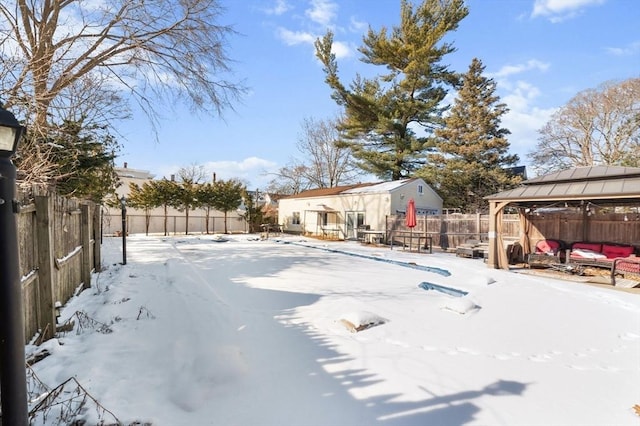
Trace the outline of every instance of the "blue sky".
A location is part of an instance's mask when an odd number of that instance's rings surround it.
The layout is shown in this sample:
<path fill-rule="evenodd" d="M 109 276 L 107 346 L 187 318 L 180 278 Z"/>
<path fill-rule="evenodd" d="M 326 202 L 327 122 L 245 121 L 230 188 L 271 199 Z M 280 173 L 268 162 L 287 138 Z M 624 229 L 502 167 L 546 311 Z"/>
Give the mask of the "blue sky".
<path fill-rule="evenodd" d="M 366 75 L 381 72 L 359 61 L 358 47 L 367 28 L 393 27 L 399 23 L 400 0 L 221 0 L 226 10 L 219 23 L 232 25 L 238 34 L 229 39 L 229 50 L 236 81 L 242 81 L 250 89 L 233 110 L 227 110 L 221 118 L 195 115 L 188 110 L 178 108 L 171 118 L 163 121 L 156 137 L 144 114 L 134 114 L 134 119 L 119 126 L 123 147 L 116 165 L 126 162 L 130 168 L 148 170 L 158 178 L 174 173 L 181 167 L 199 165 L 223 179 L 241 178 L 252 188 L 264 189 L 272 176 L 268 175 L 300 155 L 296 148 L 304 118 L 333 119 L 340 111 L 330 97 L 331 92 L 325 83 L 321 66 L 314 56 L 313 42 L 330 28 L 335 34 L 335 44 L 341 78 L 347 84 L 357 72 Z M 511 152 L 520 155 L 520 165 L 528 165 L 527 153 L 535 146 L 538 130 L 547 122 L 551 114 L 582 90 L 596 87 L 606 81 L 640 77 L 640 2 L 636 0 L 468 0 L 469 14 L 448 38 L 458 50 L 444 59 L 454 71 L 465 72 L 475 56 L 486 66 L 485 75 L 497 81 L 497 93 L 510 109 L 501 124 L 510 131 Z"/>

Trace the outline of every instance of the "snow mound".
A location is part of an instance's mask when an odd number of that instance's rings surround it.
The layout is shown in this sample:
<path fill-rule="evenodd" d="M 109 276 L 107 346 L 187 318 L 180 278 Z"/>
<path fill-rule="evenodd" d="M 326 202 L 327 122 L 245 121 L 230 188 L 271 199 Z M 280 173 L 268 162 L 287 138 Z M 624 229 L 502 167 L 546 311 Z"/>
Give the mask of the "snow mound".
<path fill-rule="evenodd" d="M 358 311 L 341 315 L 340 323 L 346 327 L 349 331 L 353 333 L 367 329 L 377 325 L 384 324 L 387 320 L 373 313 L 362 311 Z"/>
<path fill-rule="evenodd" d="M 464 297 L 449 298 L 441 307 L 442 309 L 451 311 L 460 314 L 465 314 L 480 308 L 470 298 Z"/>
<path fill-rule="evenodd" d="M 490 285 L 494 283 L 496 283 L 496 281 L 493 277 L 483 274 L 478 274 L 473 276 L 469 279 L 468 283 L 473 285 L 484 286 Z"/>

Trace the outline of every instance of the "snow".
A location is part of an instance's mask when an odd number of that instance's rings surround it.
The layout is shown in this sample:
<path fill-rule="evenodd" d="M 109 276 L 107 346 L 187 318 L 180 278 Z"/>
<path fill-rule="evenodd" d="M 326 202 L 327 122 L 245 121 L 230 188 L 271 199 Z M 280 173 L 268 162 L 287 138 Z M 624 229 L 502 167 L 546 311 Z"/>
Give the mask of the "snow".
<path fill-rule="evenodd" d="M 33 373 L 50 389 L 73 377 L 107 412 L 90 407 L 81 415 L 95 425 L 99 420 L 172 425 L 579 425 L 638 425 L 639 418 L 632 407 L 640 402 L 640 295 L 551 278 L 486 268 L 482 260 L 458 258 L 447 253 L 415 253 L 348 242 L 327 242 L 289 236 L 260 240 L 253 235 L 171 237 L 132 236 L 127 239 L 127 265 L 121 265 L 121 239 L 107 237 L 103 243 L 103 271 L 92 276 L 92 287 L 70 300 L 61 311 L 61 321 L 75 320 L 75 328 L 37 347 L 27 346 L 28 353 L 45 348 L 53 354 L 33 365 Z M 53 424 L 63 405 L 54 405 L 46 417 L 40 412 L 33 424 Z M 423 281 L 468 293 L 461 297 L 419 287 Z M 345 326 L 345 321 L 366 327 L 356 332 Z M 79 311 L 91 319 L 81 322 Z"/>
<path fill-rule="evenodd" d="M 402 186 L 412 179 L 402 179 L 394 181 L 386 182 L 382 182 L 371 185 L 363 186 L 350 189 L 343 191 L 343 194 L 364 193 L 371 193 L 388 192 L 398 188 Z"/>

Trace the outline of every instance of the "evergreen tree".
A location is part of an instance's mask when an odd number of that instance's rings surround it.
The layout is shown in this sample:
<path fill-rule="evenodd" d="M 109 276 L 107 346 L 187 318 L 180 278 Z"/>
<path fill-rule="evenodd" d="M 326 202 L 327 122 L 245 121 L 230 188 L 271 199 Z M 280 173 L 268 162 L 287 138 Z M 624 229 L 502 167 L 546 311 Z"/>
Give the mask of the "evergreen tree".
<path fill-rule="evenodd" d="M 176 186 L 177 191 L 174 206 L 179 210 L 184 210 L 185 214 L 185 234 L 188 234 L 189 224 L 189 216 L 190 210 L 194 209 L 200 206 L 197 197 L 198 185 L 190 181 L 184 181 Z"/>
<path fill-rule="evenodd" d="M 364 45 L 358 50 L 363 54 L 363 63 L 385 67 L 386 73 L 370 79 L 357 75 L 349 89 L 340 82 L 335 55 L 331 51 L 334 33 L 329 32 L 315 43 L 317 56 L 323 64 L 327 83 L 333 91 L 332 97 L 345 111 L 339 127 L 345 139 L 343 145 L 351 149 L 359 167 L 384 179 L 397 179 L 410 176 L 423 165 L 425 158 L 424 154 L 431 146 L 431 130 L 440 123 L 443 110 L 441 103 L 447 92 L 445 86 L 457 84 L 458 76 L 442 63 L 443 57 L 455 50 L 452 44 L 442 40 L 448 33 L 455 30 L 460 22 L 469 12 L 463 0 L 426 0 L 415 8 L 408 0 L 402 0 L 401 5 L 401 24 L 390 31 L 384 28 L 377 32 L 370 28 L 363 40 Z M 415 130 L 421 126 L 427 133 L 421 137 Z"/>
<path fill-rule="evenodd" d="M 265 217 L 264 212 L 262 206 L 259 202 L 260 195 L 258 189 L 252 193 L 246 190 L 243 197 L 246 210 L 245 217 L 249 226 L 249 232 L 252 233 L 256 232 L 261 229 L 261 225 L 265 222 Z"/>
<path fill-rule="evenodd" d="M 209 234 L 209 227 L 211 210 L 215 208 L 215 202 L 217 194 L 214 186 L 210 183 L 206 183 L 198 186 L 196 190 L 196 196 L 199 204 L 201 208 L 205 210 L 205 230 L 206 234 Z"/>
<path fill-rule="evenodd" d="M 50 181 L 61 195 L 87 199 L 100 203 L 109 194 L 115 189 L 117 178 L 114 168 L 114 161 L 118 147 L 115 139 L 102 128 L 95 126 L 85 126 L 83 122 L 65 120 L 48 134 L 45 143 L 36 135 L 27 134 L 25 144 L 40 144 L 48 150 L 50 158 L 56 164 L 57 176 L 55 180 Z M 30 161 L 22 155 L 17 158 L 18 169 L 25 162 Z"/>
<path fill-rule="evenodd" d="M 168 207 L 176 207 L 180 205 L 178 194 L 179 194 L 179 186 L 177 182 L 165 179 L 160 180 L 155 180 L 150 182 L 150 189 L 154 198 L 154 203 L 156 207 L 163 207 L 164 211 L 164 235 L 168 236 Z"/>
<path fill-rule="evenodd" d="M 224 232 L 228 233 L 227 220 L 227 216 L 228 212 L 237 209 L 241 204 L 243 195 L 246 191 L 244 186 L 239 180 L 231 179 L 226 181 L 222 180 L 218 181 L 213 184 L 216 194 L 214 202 L 215 209 L 222 211 L 224 214 Z"/>
<path fill-rule="evenodd" d="M 189 220 L 189 216 L 190 210 L 200 207 L 201 205 L 198 199 L 198 188 L 203 180 L 205 175 L 204 167 L 201 165 L 192 165 L 188 167 L 183 167 L 178 170 L 178 176 L 181 184 L 177 185 L 177 190 L 174 207 L 185 212 L 185 234 L 188 234 Z"/>
<path fill-rule="evenodd" d="M 144 182 L 141 187 L 134 183 L 130 183 L 129 188 L 129 192 L 127 200 L 127 205 L 133 208 L 144 210 L 145 216 L 145 232 L 148 236 L 152 209 L 159 206 L 157 202 L 158 197 L 155 193 L 155 187 L 149 182 Z"/>
<path fill-rule="evenodd" d="M 438 139 L 436 146 L 436 153 L 429 154 L 430 165 L 424 168 L 419 174 L 435 187 L 443 198 L 445 207 L 458 207 L 464 212 L 477 212 L 486 210 L 486 203 L 483 197 L 518 184 L 518 179 L 510 174 L 509 167 L 514 165 L 519 160 L 517 155 L 508 155 L 509 143 L 506 137 L 511 133 L 506 129 L 500 127 L 502 117 L 508 110 L 505 104 L 499 102 L 499 97 L 495 95 L 496 84 L 493 80 L 482 76 L 485 68 L 479 59 L 474 58 L 467 72 L 462 79 L 462 84 L 450 112 L 444 120 L 444 127 L 434 131 Z"/>

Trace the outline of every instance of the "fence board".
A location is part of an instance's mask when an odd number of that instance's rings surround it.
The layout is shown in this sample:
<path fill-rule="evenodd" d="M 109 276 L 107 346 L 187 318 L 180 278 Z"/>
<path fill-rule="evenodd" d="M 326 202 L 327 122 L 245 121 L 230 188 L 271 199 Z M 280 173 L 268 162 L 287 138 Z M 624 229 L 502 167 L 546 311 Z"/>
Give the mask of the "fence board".
<path fill-rule="evenodd" d="M 36 191 L 20 191 L 17 197 L 23 204 L 16 218 L 19 240 L 20 274 L 22 278 L 25 337 L 29 342 L 39 331 L 43 340 L 53 336 L 55 329 L 55 302 L 65 303 L 72 297 L 80 284 L 90 285 L 91 272 L 100 262 L 94 258 L 101 253 L 94 240 L 100 231 L 96 227 L 101 221 L 94 216 L 100 214 L 100 209 L 93 204 Z"/>
<path fill-rule="evenodd" d="M 640 251 L 640 213 L 604 213 L 598 212 L 587 216 L 579 212 L 558 212 L 527 216 L 530 222 L 529 236 L 532 250 L 537 241 L 547 238 L 559 239 L 568 243 L 585 240 L 635 245 Z M 444 249 L 455 248 L 469 239 L 487 240 L 489 225 L 489 216 L 472 214 L 455 214 L 451 215 L 423 216 L 418 218 L 414 233 L 425 233 L 432 236 L 434 246 Z M 510 240 L 520 239 L 521 233 L 519 215 L 515 214 L 504 214 L 503 219 L 503 238 Z M 394 216 L 387 217 L 387 238 L 392 230 L 409 231 L 404 222 L 404 216 Z"/>

